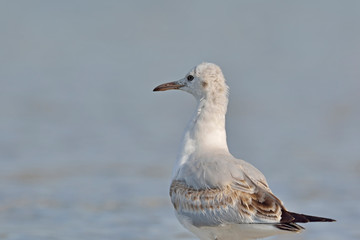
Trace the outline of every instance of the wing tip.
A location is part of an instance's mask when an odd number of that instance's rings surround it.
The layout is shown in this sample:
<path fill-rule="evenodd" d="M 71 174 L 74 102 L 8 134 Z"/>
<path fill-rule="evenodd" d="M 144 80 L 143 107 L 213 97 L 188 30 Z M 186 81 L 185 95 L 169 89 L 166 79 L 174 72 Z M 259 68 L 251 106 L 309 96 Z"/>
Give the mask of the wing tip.
<path fill-rule="evenodd" d="M 302 223 L 313 222 L 335 222 L 336 220 L 329 218 L 314 216 L 302 214 L 295 213 L 293 212 L 283 211 L 282 215 L 281 222 L 298 222 Z M 292 217 L 292 221 L 291 219 Z"/>
<path fill-rule="evenodd" d="M 302 214 L 295 213 L 293 212 L 289 212 L 283 209 L 283 210 L 280 223 L 275 225 L 278 229 L 288 231 L 295 232 L 299 232 L 305 229 L 305 228 L 295 223 L 319 222 L 336 222 L 336 220 L 329 218 L 320 217 Z"/>

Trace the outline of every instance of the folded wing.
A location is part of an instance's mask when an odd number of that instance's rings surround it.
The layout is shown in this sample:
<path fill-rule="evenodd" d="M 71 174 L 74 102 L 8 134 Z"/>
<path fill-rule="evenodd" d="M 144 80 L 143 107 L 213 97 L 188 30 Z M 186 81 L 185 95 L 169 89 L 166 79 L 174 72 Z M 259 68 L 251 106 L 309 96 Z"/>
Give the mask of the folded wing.
<path fill-rule="evenodd" d="M 247 176 L 242 179 L 236 179 L 230 184 L 217 188 L 196 189 L 189 186 L 183 181 L 174 180 L 171 185 L 170 190 L 171 200 L 178 214 L 185 216 L 192 221 L 192 224 L 196 226 L 212 226 L 227 223 L 280 223 L 282 216 L 282 211 L 284 208 L 280 200 L 267 190 L 267 184 L 263 187 L 256 184 Z"/>

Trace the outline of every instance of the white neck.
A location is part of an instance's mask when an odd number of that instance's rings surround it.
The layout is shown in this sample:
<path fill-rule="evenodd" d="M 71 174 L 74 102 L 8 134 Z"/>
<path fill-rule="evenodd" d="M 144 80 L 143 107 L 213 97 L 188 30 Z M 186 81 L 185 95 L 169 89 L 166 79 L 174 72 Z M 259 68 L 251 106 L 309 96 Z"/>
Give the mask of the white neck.
<path fill-rule="evenodd" d="M 190 122 L 184 136 L 181 152 L 174 169 L 173 176 L 182 165 L 195 153 L 198 155 L 202 153 L 208 153 L 207 149 L 211 149 L 212 152 L 215 149 L 228 152 L 227 140 L 226 139 L 225 120 L 225 116 L 227 109 L 228 100 L 226 94 L 225 96 L 211 99 L 207 98 L 203 98 L 198 101 L 197 111 L 195 112 L 194 116 Z"/>
<path fill-rule="evenodd" d="M 191 144 L 195 144 L 197 151 L 206 151 L 207 148 L 218 149 L 228 149 L 226 140 L 225 119 L 226 110 L 227 106 L 223 106 L 219 104 L 214 104 L 213 102 L 203 99 L 198 102 L 197 110 L 193 118 L 190 122 L 187 130 L 184 137 L 184 148 L 188 142 Z"/>

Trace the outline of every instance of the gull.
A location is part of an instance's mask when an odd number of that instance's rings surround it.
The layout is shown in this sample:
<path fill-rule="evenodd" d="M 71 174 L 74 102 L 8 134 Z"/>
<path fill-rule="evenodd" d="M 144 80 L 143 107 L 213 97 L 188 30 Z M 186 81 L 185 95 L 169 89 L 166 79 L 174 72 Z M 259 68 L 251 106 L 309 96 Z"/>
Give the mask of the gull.
<path fill-rule="evenodd" d="M 185 132 L 181 151 L 174 166 L 170 191 L 170 197 L 177 217 L 180 223 L 199 238 L 205 240 L 257 239 L 288 232 L 301 232 L 304 228 L 296 223 L 317 222 L 331 222 L 336 220 L 291 212 L 287 210 L 281 200 L 274 195 L 270 189 L 265 177 L 259 170 L 246 161 L 233 157 L 228 148 L 226 139 L 225 118 L 228 102 L 228 87 L 220 67 L 212 63 L 201 63 L 192 69 L 185 77 L 180 80 L 159 85 L 152 91 L 164 91 L 174 89 L 182 90 L 193 95 L 197 101 L 197 109 Z"/>

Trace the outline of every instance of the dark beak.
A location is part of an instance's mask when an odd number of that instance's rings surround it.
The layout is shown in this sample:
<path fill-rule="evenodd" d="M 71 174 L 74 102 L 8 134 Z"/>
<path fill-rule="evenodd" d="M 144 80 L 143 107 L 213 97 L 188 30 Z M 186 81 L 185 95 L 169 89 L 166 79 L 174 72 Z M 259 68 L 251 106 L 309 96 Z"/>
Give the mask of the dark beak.
<path fill-rule="evenodd" d="M 183 84 L 179 83 L 179 81 L 175 81 L 173 82 L 165 83 L 158 86 L 153 89 L 153 91 L 162 91 L 178 89 L 184 86 Z"/>

